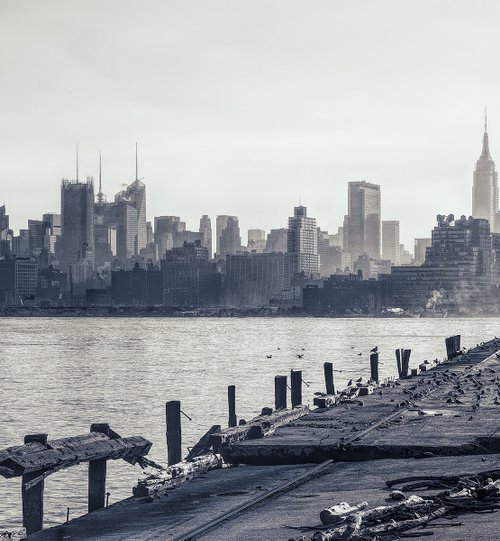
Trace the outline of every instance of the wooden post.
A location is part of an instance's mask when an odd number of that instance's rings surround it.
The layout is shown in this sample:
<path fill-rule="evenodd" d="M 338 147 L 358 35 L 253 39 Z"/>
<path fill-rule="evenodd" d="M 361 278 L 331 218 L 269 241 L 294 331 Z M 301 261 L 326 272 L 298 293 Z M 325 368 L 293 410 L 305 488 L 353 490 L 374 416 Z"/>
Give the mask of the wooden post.
<path fill-rule="evenodd" d="M 409 362 L 411 353 L 411 349 L 405 349 L 404 348 L 402 357 L 403 359 L 402 365 L 403 375 L 402 375 L 405 379 L 408 375 L 409 371 Z"/>
<path fill-rule="evenodd" d="M 228 426 L 233 427 L 237 426 L 236 407 L 235 385 L 229 385 L 228 388 L 228 401 L 229 419 Z"/>
<path fill-rule="evenodd" d="M 28 535 L 34 533 L 43 529 L 43 504 L 44 482 L 43 480 L 27 490 L 25 485 L 42 474 L 41 470 L 36 472 L 27 473 L 22 476 L 22 499 L 23 525 Z M 24 443 L 38 442 L 46 445 L 48 436 L 47 434 L 38 433 L 24 436 Z"/>
<path fill-rule="evenodd" d="M 176 401 L 170 401 L 166 403 L 166 433 L 168 456 L 168 466 L 176 464 L 182 461 L 181 440 L 181 424 L 180 401 L 174 400 Z"/>
<path fill-rule="evenodd" d="M 401 356 L 402 350 L 400 349 L 396 349 L 395 353 L 396 353 L 397 366 L 398 372 L 398 376 L 400 379 L 402 375 L 402 371 Z"/>
<path fill-rule="evenodd" d="M 302 371 L 291 370 L 291 404 L 293 408 L 302 404 Z"/>
<path fill-rule="evenodd" d="M 371 380 L 377 383 L 379 382 L 379 372 L 378 368 L 379 358 L 379 354 L 373 351 L 370 355 L 370 367 L 371 377 L 370 375 Z"/>
<path fill-rule="evenodd" d="M 446 352 L 447 360 L 450 360 L 451 358 L 451 337 L 449 337 L 445 339 Z"/>
<path fill-rule="evenodd" d="M 105 507 L 106 489 L 107 460 L 105 458 L 89 461 L 88 478 L 88 513 Z M 90 432 L 95 432 L 102 433 L 109 436 L 110 432 L 109 424 L 105 423 L 93 423 L 90 428 Z"/>
<path fill-rule="evenodd" d="M 326 392 L 327 395 L 334 395 L 335 393 L 334 381 L 333 370 L 333 363 L 329 362 L 324 362 L 324 373 Z"/>
<path fill-rule="evenodd" d="M 287 376 L 277 375 L 275 378 L 275 410 L 286 409 L 287 405 Z"/>

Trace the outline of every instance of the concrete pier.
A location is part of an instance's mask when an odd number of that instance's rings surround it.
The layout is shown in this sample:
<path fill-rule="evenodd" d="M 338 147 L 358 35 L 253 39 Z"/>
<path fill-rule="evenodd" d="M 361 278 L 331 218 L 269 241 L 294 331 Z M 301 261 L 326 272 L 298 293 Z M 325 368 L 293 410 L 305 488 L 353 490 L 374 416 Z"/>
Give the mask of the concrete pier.
<path fill-rule="evenodd" d="M 222 448 L 225 461 L 245 466 L 211 471 L 170 491 L 160 492 L 156 498 L 132 498 L 59 526 L 30 536 L 30 540 L 148 540 L 159 539 L 175 541 L 198 540 L 232 541 L 243 538 L 247 541 L 270 540 L 309 539 L 320 523 L 319 514 L 322 509 L 343 501 L 354 503 L 367 501 L 370 507 L 385 504 L 388 493 L 385 481 L 404 476 L 472 473 L 500 468 L 500 359 L 500 340 L 493 340 L 422 373 L 375 388 L 373 393 L 324 409 L 318 409 L 276 430 L 272 435 L 255 440 L 238 441 Z M 442 520 L 436 540 L 453 541 L 469 539 L 493 541 L 497 539 L 500 513 L 476 514 L 460 515 L 460 523 Z"/>

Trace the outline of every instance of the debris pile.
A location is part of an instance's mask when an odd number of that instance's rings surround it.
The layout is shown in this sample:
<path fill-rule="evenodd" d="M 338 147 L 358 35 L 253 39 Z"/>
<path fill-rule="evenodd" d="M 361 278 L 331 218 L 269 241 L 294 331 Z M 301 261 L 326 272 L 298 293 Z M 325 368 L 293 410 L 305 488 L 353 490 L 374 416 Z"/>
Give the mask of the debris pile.
<path fill-rule="evenodd" d="M 400 490 L 395 490 L 389 494 L 389 499 L 402 501 L 389 505 L 368 509 L 366 502 L 351 506 L 343 502 L 322 511 L 319 517 L 326 526 L 322 531 L 316 531 L 309 541 L 387 541 L 401 538 L 404 531 L 426 528 L 424 536 L 431 534 L 432 521 L 444 517 L 448 518 L 467 513 L 481 511 L 494 511 L 500 509 L 500 469 L 473 474 L 454 476 L 408 477 L 387 482 L 388 487 L 403 485 Z M 404 493 L 415 489 L 443 490 L 437 494 L 424 497 L 413 495 L 406 498 Z M 301 536 L 298 541 L 307 539 Z"/>

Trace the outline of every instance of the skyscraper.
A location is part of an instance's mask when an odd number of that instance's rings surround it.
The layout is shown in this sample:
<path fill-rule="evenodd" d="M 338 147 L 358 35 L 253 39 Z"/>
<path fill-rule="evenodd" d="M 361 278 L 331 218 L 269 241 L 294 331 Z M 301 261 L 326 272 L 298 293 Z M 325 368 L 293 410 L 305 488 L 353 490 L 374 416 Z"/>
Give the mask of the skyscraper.
<path fill-rule="evenodd" d="M 386 221 L 382 221 L 382 259 L 391 261 L 393 265 L 400 265 L 400 254 L 399 229 L 399 221 L 393 220 Z"/>
<path fill-rule="evenodd" d="M 60 258 L 61 270 L 67 272 L 71 264 L 77 263 L 81 257 L 86 257 L 93 265 L 94 235 L 94 189 L 92 176 L 85 181 L 63 179 L 61 186 L 61 249 Z"/>
<path fill-rule="evenodd" d="M 241 249 L 241 239 L 239 227 L 239 220 L 237 216 L 222 215 L 218 215 L 216 219 L 216 252 L 218 257 L 225 257 L 226 254 L 234 254 Z M 229 228 L 229 231 L 225 233 L 226 228 Z"/>
<path fill-rule="evenodd" d="M 271 229 L 267 236 L 266 246 L 265 250 L 267 253 L 276 252 L 281 252 L 285 253 L 287 250 L 287 228 L 281 228 L 279 229 Z"/>
<path fill-rule="evenodd" d="M 146 191 L 145 184 L 140 180 L 136 178 L 136 180 L 115 196 L 115 202 L 119 203 L 119 202 L 128 204 L 136 209 L 136 230 L 134 242 L 134 249 L 135 255 L 138 255 L 141 249 L 147 247 L 146 203 Z"/>
<path fill-rule="evenodd" d="M 266 244 L 266 231 L 259 229 L 248 229 L 248 242 L 247 244 L 248 250 L 258 252 L 256 253 L 261 253 L 265 250 Z"/>
<path fill-rule="evenodd" d="M 294 207 L 294 217 L 289 217 L 288 224 L 287 247 L 287 271 L 290 277 L 294 274 L 304 272 L 307 276 L 319 274 L 320 266 L 318 251 L 318 236 L 316 222 L 316 218 L 307 217 L 307 208 L 303 206 Z"/>
<path fill-rule="evenodd" d="M 498 230 L 496 222 L 496 214 L 498 210 L 498 176 L 495 168 L 495 164 L 491 157 L 489 147 L 489 140 L 487 130 L 487 117 L 485 116 L 482 153 L 476 163 L 476 168 L 473 175 L 472 200 L 472 217 L 486 219 L 490 222 L 491 231 L 494 232 Z"/>
<path fill-rule="evenodd" d="M 211 259 L 213 254 L 212 247 L 212 230 L 211 221 L 208 215 L 204 215 L 200 218 L 200 222 L 199 231 L 202 236 L 202 246 L 208 249 L 209 257 Z"/>
<path fill-rule="evenodd" d="M 375 259 L 380 259 L 381 197 L 380 186 L 364 181 L 348 183 L 348 214 L 345 218 L 344 223 L 344 248 L 351 256 L 353 262 L 361 255 L 366 253 L 371 257 Z"/>

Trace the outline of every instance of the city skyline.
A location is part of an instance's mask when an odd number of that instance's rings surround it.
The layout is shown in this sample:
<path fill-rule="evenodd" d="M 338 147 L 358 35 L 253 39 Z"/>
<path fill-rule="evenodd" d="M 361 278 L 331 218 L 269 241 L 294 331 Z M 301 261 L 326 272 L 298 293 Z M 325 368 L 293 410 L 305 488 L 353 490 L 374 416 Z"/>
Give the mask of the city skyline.
<path fill-rule="evenodd" d="M 134 179 L 134 142 L 139 141 L 141 169 L 151 197 L 147 215 L 180 214 L 193 230 L 202 212 L 213 217 L 221 213 L 239 215 L 241 231 L 258 227 L 268 229 L 286 225 L 288 210 L 302 200 L 325 230 L 334 230 L 345 211 L 344 182 L 364 179 L 384 186 L 383 216 L 401 221 L 401 241 L 410 247 L 413 238 L 425 237 L 436 213 L 452 211 L 458 215 L 470 213 L 470 173 L 479 154 L 483 105 L 489 106 L 492 157 L 498 156 L 498 76 L 484 65 L 494 65 L 499 37 L 493 23 L 500 7 L 493 2 L 482 3 L 490 15 L 485 22 L 474 5 L 455 1 L 452 12 L 436 2 L 384 2 L 385 10 L 365 1 L 352 5 L 317 1 L 314 11 L 302 1 L 268 3 L 214 2 L 210 9 L 202 3 L 151 2 L 139 15 L 131 2 L 79 5 L 27 2 L 29 10 L 4 2 L 0 19 L 5 84 L 0 109 L 5 126 L 0 136 L 2 167 L 2 199 L 8 204 L 15 230 L 36 213 L 35 204 L 49 210 L 57 209 L 59 177 L 73 177 L 75 140 L 81 142 L 80 172 L 98 177 L 98 151 L 102 148 L 105 192 L 115 193 Z M 25 200 L 24 193 L 37 193 L 37 199 Z M 189 185 L 189 198 L 177 188 Z M 277 222 L 278 197 L 284 202 Z M 16 63 L 8 53 L 16 49 Z M 446 198 L 446 210 L 439 203 Z M 404 217 L 399 209 L 406 204 Z"/>

